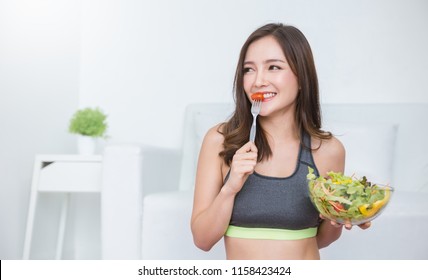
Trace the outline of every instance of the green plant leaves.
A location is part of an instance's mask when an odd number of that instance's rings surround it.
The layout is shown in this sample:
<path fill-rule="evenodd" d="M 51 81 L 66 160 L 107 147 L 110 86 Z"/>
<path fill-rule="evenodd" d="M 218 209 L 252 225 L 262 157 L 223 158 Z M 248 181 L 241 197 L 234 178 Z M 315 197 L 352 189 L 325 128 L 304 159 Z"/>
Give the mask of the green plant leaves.
<path fill-rule="evenodd" d="M 86 109 L 81 109 L 75 112 L 75 113 L 70 121 L 69 130 L 70 133 L 93 137 L 106 137 L 107 123 L 106 121 L 107 117 L 99 108 L 84 108 Z"/>

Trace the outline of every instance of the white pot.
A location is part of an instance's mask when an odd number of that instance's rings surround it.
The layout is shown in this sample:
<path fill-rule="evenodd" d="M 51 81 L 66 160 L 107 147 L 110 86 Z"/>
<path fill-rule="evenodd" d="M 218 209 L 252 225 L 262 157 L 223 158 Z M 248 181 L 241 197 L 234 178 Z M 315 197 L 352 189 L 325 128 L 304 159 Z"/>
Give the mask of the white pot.
<path fill-rule="evenodd" d="M 82 155 L 91 155 L 95 154 L 96 142 L 96 138 L 91 137 L 87 136 L 79 135 L 78 138 L 78 153 Z"/>

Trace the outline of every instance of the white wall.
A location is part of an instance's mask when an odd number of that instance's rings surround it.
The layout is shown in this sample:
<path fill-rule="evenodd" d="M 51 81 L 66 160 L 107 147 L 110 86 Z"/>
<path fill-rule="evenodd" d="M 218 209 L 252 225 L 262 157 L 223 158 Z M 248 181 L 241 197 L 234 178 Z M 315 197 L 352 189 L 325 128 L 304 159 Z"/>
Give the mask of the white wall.
<path fill-rule="evenodd" d="M 54 1 L 56 0 L 30 1 L 0 0 L 0 259 L 18 259 L 22 257 L 25 224 L 27 215 L 32 171 L 35 154 L 75 153 L 75 139 L 67 133 L 67 129 L 69 118 L 78 105 L 78 83 L 80 35 L 80 2 L 72 0 Z M 51 199 L 46 197 L 45 202 L 51 203 Z"/>
<path fill-rule="evenodd" d="M 140 1 L 133 0 L 119 1 L 83 1 L 83 21 L 80 97 L 80 105 L 100 105 L 109 113 L 111 142 L 132 141 L 167 147 L 179 147 L 184 107 L 190 102 L 219 102 L 232 100 L 232 81 L 239 50 L 246 37 L 257 27 L 268 22 L 279 21 L 297 26 L 305 33 L 313 48 L 318 68 L 323 102 L 339 103 L 344 102 L 428 102 L 428 84 L 423 82 L 428 64 L 428 2 L 423 0 L 382 0 L 344 1 L 334 0 L 322 1 L 246 0 L 230 1 L 226 0 L 212 1 L 180 0 Z"/>
<path fill-rule="evenodd" d="M 0 129 L 1 133 L 0 142 L 0 260 L 21 257 L 33 158 L 36 153 L 75 153 L 74 138 L 66 133 L 66 129 L 70 115 L 79 106 L 100 106 L 109 116 L 109 142 L 134 142 L 170 148 L 180 147 L 184 107 L 191 102 L 217 102 L 232 101 L 232 82 L 239 49 L 249 33 L 262 24 L 279 21 L 297 26 L 305 33 L 313 48 L 320 79 L 322 101 L 338 103 L 345 102 L 361 103 L 378 102 L 428 102 L 428 85 L 425 80 L 428 57 L 428 2 L 423 0 L 302 1 L 292 0 L 180 0 L 127 0 L 117 1 L 87 0 L 83 1 L 63 0 L 0 0 Z"/>

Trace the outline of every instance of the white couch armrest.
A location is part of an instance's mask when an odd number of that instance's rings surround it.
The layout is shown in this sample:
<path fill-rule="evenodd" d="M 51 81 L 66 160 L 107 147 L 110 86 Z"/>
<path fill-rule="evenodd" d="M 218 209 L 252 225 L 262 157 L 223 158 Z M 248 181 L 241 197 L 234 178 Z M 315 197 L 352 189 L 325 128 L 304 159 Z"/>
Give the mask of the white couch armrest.
<path fill-rule="evenodd" d="M 110 145 L 105 148 L 103 160 L 101 205 L 101 243 L 102 259 L 141 259 L 141 237 L 143 198 L 148 193 L 173 190 L 178 189 L 180 155 L 178 151 L 137 145 Z"/>
<path fill-rule="evenodd" d="M 142 246 L 143 259 L 167 259 L 171 260 L 202 259 L 225 259 L 225 252 L 223 240 L 220 240 L 208 253 L 201 250 L 194 245 L 190 225 L 191 216 L 193 201 L 193 191 L 189 190 L 185 191 L 180 191 L 151 194 L 144 198 Z"/>

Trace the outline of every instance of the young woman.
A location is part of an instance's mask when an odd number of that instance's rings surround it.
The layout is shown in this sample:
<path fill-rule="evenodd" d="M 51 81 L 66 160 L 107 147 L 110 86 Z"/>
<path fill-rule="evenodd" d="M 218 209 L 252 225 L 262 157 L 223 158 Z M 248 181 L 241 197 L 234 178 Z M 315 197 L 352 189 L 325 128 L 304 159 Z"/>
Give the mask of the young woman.
<path fill-rule="evenodd" d="M 231 119 L 210 129 L 205 136 L 199 155 L 191 226 L 195 244 L 203 250 L 208 250 L 224 236 L 227 259 L 320 259 L 319 248 L 327 246 L 339 238 L 343 225 L 323 221 L 311 203 L 307 189 L 308 166 L 314 169 L 317 175 L 326 175 L 328 171 L 344 172 L 345 152 L 342 143 L 330 133 L 322 130 L 317 77 L 311 49 L 305 37 L 297 28 L 280 24 L 268 24 L 253 32 L 242 47 L 236 71 L 234 85 L 236 108 Z M 251 94 L 262 91 L 264 98 L 258 119 L 255 143 L 248 141 L 252 118 L 251 111 Z M 364 224 L 361 228 L 368 228 L 370 224 Z"/>

